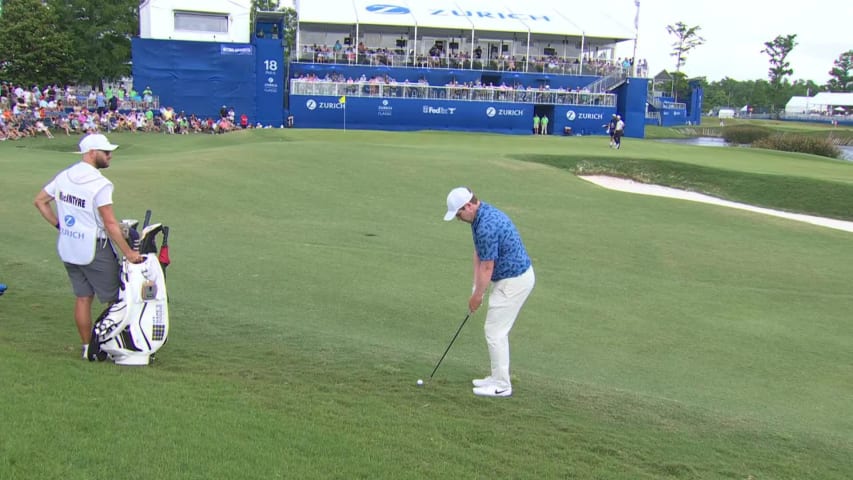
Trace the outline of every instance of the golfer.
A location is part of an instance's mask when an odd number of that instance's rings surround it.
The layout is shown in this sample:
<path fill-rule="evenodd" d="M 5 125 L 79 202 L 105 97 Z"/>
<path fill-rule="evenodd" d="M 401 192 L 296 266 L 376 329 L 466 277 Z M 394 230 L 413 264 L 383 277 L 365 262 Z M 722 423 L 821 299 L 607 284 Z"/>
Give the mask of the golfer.
<path fill-rule="evenodd" d="M 614 143 L 615 144 L 614 149 L 621 149 L 621 140 L 624 134 L 625 124 L 620 115 L 616 115 L 616 124 L 613 137 Z"/>
<path fill-rule="evenodd" d="M 79 144 L 82 160 L 56 175 L 35 197 L 35 206 L 47 222 L 58 230 L 57 250 L 63 262 L 76 297 L 74 315 L 82 346 L 82 356 L 86 360 L 88 346 L 91 339 L 92 321 L 91 308 L 95 294 L 104 303 L 116 301 L 118 297 L 119 281 L 119 266 L 114 248 L 118 249 L 131 263 L 139 263 L 143 260 L 139 252 L 133 250 L 124 238 L 113 211 L 112 202 L 113 184 L 99 172 L 110 166 L 112 152 L 119 146 L 111 144 L 105 136 L 100 134 L 91 134 L 84 137 Z M 56 200 L 56 213 L 50 204 Z"/>
<path fill-rule="evenodd" d="M 610 137 L 610 143 L 609 145 L 612 149 L 615 145 L 615 136 L 617 124 L 618 123 L 617 114 L 613 113 L 610 121 L 605 126 Z"/>
<path fill-rule="evenodd" d="M 491 374 L 484 378 L 473 380 L 473 393 L 478 396 L 497 397 L 508 397 L 512 395 L 512 387 L 510 377 L 510 353 L 508 337 L 521 308 L 534 287 L 535 277 L 531 262 L 517 229 L 506 214 L 489 204 L 481 201 L 468 188 L 461 187 L 451 190 L 447 197 L 447 212 L 444 217 L 445 222 L 456 218 L 471 225 L 474 247 L 473 259 L 474 287 L 468 303 L 469 312 L 474 312 L 480 307 L 487 289 L 491 287 L 484 329 L 491 365 Z"/>

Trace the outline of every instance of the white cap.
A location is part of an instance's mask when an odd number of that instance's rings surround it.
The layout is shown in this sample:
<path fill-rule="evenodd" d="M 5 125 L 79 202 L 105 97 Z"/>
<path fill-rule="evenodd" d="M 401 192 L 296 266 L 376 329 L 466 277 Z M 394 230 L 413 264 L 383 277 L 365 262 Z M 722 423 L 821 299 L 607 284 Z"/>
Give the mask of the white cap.
<path fill-rule="evenodd" d="M 473 194 L 467 187 L 458 187 L 451 190 L 447 197 L 447 212 L 444 217 L 444 221 L 452 221 L 456 216 L 458 211 L 473 198 Z"/>
<path fill-rule="evenodd" d="M 84 154 L 92 150 L 112 151 L 119 147 L 117 145 L 111 144 L 105 136 L 101 134 L 89 134 L 82 139 L 79 143 L 80 153 Z"/>

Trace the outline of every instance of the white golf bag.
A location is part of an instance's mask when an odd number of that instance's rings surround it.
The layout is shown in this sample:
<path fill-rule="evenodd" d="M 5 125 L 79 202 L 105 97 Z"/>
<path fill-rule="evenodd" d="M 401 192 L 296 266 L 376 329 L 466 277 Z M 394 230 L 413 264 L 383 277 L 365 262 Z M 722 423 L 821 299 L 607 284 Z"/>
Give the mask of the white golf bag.
<path fill-rule="evenodd" d="M 168 233 L 168 227 L 163 227 L 159 224 L 144 227 L 140 240 L 139 250 L 145 260 L 137 265 L 123 260 L 120 275 L 120 287 L 118 300 L 107 307 L 94 324 L 88 355 L 89 361 L 112 359 L 117 365 L 148 365 L 153 354 L 167 342 L 169 329 L 169 319 L 164 268 L 169 264 L 166 240 Z M 159 259 L 154 238 L 160 232 L 164 232 L 164 240 Z"/>

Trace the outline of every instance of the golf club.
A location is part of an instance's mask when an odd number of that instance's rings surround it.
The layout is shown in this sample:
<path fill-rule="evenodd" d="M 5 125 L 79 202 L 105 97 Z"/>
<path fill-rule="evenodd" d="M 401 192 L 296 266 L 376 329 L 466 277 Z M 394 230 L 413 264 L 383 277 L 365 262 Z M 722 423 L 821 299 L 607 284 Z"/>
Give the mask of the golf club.
<path fill-rule="evenodd" d="M 149 209 L 150 210 L 146 210 L 142 228 L 143 230 L 149 225 L 152 213 L 153 212 Z"/>
<path fill-rule="evenodd" d="M 472 312 L 469 311 L 466 315 L 449 344 L 430 375 L 429 377 L 430 381 L 445 357 L 455 341 L 465 324 L 469 318 Z"/>

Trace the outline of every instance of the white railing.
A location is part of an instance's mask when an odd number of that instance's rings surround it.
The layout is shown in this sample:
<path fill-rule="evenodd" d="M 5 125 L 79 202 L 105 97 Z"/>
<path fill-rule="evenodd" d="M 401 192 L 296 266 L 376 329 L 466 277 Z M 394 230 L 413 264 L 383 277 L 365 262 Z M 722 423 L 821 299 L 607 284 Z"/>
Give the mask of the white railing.
<path fill-rule="evenodd" d="M 605 92 L 614 86 L 625 80 L 626 76 L 626 72 L 622 71 L 618 71 L 601 78 L 588 85 L 586 88 L 592 92 L 601 93 Z"/>
<path fill-rule="evenodd" d="M 345 82 L 311 81 L 292 79 L 290 95 L 304 95 L 388 98 L 494 102 L 524 103 L 567 105 L 616 106 L 616 94 L 558 90 L 528 89 L 517 89 L 494 87 L 472 87 L 460 85 L 434 86 L 416 83 L 395 83 L 391 84 L 364 82 L 349 83 Z"/>
<path fill-rule="evenodd" d="M 292 53 L 291 58 L 294 63 L 329 65 L 356 65 L 377 67 L 382 66 L 400 68 L 427 68 L 540 73 L 551 74 L 604 76 L 614 74 L 624 76 L 631 70 L 623 68 L 619 62 L 602 60 L 582 60 L 576 57 L 531 57 L 529 60 L 523 57 L 498 56 L 491 58 L 471 59 L 466 56 L 449 56 L 444 54 L 437 56 L 406 54 L 387 52 L 377 53 L 317 52 L 304 48 L 302 54 Z"/>

